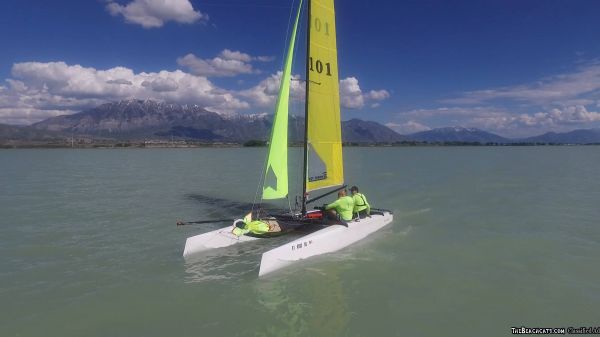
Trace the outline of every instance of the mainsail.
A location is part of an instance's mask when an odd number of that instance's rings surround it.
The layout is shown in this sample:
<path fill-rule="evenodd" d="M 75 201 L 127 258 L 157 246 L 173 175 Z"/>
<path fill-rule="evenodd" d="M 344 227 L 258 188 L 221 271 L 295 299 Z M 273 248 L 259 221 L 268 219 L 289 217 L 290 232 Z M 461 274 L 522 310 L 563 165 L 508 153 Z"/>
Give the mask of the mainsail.
<path fill-rule="evenodd" d="M 307 128 L 306 132 L 307 149 L 305 154 L 306 186 L 306 191 L 310 191 L 343 184 L 343 166 L 339 90 L 338 70 L 334 0 L 310 0 L 309 11 L 309 39 L 307 67 L 307 108 L 306 116 Z"/>
<path fill-rule="evenodd" d="M 276 199 L 285 198 L 288 194 L 288 113 L 291 71 L 297 28 L 303 1 L 301 0 L 296 17 L 289 45 L 281 80 L 280 89 L 275 112 L 271 135 L 266 168 L 263 186 L 263 199 Z"/>

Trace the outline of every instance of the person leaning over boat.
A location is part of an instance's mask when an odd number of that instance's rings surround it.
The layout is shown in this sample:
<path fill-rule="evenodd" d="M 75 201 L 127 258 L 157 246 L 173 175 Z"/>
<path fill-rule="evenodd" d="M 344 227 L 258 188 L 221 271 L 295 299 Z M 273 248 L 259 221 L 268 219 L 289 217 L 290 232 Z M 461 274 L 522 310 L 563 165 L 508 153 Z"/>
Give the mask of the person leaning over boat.
<path fill-rule="evenodd" d="M 262 235 L 270 232 L 274 232 L 275 230 L 272 225 L 264 221 L 259 220 L 249 221 L 239 220 L 235 220 L 234 225 L 235 226 L 231 232 L 237 236 L 241 236 L 249 233 L 257 235 Z"/>
<path fill-rule="evenodd" d="M 359 192 L 358 186 L 352 186 L 350 190 L 351 192 L 354 203 L 353 213 L 354 217 L 363 218 L 370 216 L 370 212 L 371 208 L 369 204 L 365 195 Z"/>
<path fill-rule="evenodd" d="M 278 221 L 264 220 L 255 220 L 253 221 L 249 219 L 240 219 L 233 222 L 234 226 L 231 232 L 237 236 L 241 236 L 250 233 L 256 235 L 263 235 L 269 233 L 280 232 L 281 228 L 277 222 Z"/>
<path fill-rule="evenodd" d="M 338 192 L 338 198 L 336 201 L 325 206 L 324 209 L 328 218 L 334 220 L 340 219 L 344 221 L 348 221 L 352 220 L 352 214 L 354 205 L 354 201 L 352 197 L 347 196 L 344 188 Z"/>

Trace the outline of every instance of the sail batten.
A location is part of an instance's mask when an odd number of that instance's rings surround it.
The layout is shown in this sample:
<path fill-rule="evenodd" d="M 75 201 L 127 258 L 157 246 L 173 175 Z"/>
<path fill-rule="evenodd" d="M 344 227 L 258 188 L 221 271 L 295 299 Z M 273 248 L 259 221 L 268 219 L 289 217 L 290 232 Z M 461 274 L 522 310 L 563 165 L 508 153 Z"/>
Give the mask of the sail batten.
<path fill-rule="evenodd" d="M 275 111 L 268 153 L 267 163 L 264 178 L 262 198 L 268 200 L 285 198 L 288 194 L 288 117 L 291 71 L 298 24 L 302 6 L 302 0 L 300 0 L 300 5 L 298 9 L 287 52 L 287 54 L 281 78 L 280 88 Z"/>
<path fill-rule="evenodd" d="M 310 30 L 309 39 L 307 66 L 307 130 L 306 165 L 305 170 L 307 170 L 305 191 L 311 191 L 323 188 L 342 185 L 344 181 L 343 168 L 339 87 L 336 33 L 334 0 L 311 0 L 308 26 Z"/>

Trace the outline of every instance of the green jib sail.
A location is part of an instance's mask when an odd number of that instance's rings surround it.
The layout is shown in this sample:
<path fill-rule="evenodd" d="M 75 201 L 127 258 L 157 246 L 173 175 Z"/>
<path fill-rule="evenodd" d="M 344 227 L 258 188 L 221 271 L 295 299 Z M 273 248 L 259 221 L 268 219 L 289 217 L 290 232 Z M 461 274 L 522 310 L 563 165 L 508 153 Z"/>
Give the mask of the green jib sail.
<path fill-rule="evenodd" d="M 281 84 L 274 117 L 264 181 L 262 199 L 276 199 L 285 198 L 288 194 L 288 112 L 291 72 L 295 41 L 298 23 L 302 6 L 302 0 L 301 0 L 296 17 L 289 45 L 286 59 L 281 80 Z"/>

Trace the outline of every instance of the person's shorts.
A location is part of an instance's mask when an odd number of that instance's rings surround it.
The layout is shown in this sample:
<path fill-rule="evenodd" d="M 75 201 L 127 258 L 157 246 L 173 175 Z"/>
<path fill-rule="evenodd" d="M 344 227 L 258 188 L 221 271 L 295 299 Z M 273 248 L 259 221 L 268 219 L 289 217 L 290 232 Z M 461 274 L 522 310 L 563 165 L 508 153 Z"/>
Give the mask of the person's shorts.
<path fill-rule="evenodd" d="M 363 219 L 369 216 L 369 213 L 368 215 L 366 208 L 365 210 L 359 211 L 358 214 L 359 218 L 362 219 Z"/>

